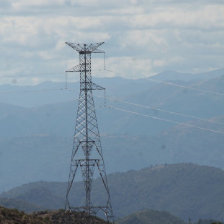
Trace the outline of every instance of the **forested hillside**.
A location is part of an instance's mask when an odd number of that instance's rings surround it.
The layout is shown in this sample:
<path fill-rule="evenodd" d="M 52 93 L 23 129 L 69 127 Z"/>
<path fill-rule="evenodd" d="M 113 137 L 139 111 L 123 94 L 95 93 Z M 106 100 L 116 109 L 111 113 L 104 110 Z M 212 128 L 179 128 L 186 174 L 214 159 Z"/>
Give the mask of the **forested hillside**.
<path fill-rule="evenodd" d="M 224 216 L 223 208 L 224 200 L 224 171 L 220 169 L 205 166 L 201 166 L 190 164 L 178 164 L 174 165 L 165 165 L 157 166 L 136 171 L 131 171 L 123 173 L 116 173 L 108 176 L 113 208 L 116 217 L 124 217 L 134 212 L 146 209 L 151 209 L 170 212 L 172 214 L 185 220 L 191 219 L 195 221 L 199 219 L 217 219 L 221 220 Z M 0 197 L 21 200 L 41 208 L 55 209 L 64 208 L 65 200 L 65 195 L 67 184 L 58 182 L 38 182 L 20 186 L 0 195 Z M 72 191 L 72 196 L 71 200 L 74 205 L 81 205 L 84 200 L 83 183 L 76 183 Z M 97 180 L 93 185 L 92 201 L 96 204 L 102 204 L 104 196 L 101 183 Z"/>

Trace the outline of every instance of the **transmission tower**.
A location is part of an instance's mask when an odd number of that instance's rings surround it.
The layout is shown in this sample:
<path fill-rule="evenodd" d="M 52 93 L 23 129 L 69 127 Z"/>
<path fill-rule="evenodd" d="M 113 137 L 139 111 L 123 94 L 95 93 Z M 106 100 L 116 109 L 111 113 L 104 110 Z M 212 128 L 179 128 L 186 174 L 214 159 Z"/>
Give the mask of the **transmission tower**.
<path fill-rule="evenodd" d="M 104 43 L 76 44 L 67 42 L 65 43 L 79 53 L 79 63 L 80 64 L 65 72 L 80 72 L 80 91 L 74 138 L 73 141 L 73 149 L 71 159 L 70 170 L 66 198 L 66 210 L 85 211 L 89 216 L 94 215 L 98 215 L 98 213 L 103 212 L 107 221 L 113 221 L 113 215 L 107 178 L 105 168 L 100 138 L 95 109 L 94 100 L 92 92 L 94 90 L 104 90 L 104 88 L 92 82 L 91 69 L 91 53 L 103 53 L 105 52 L 97 48 Z M 70 195 L 72 186 L 78 169 L 80 169 L 84 184 L 85 198 L 84 205 L 77 207 L 72 207 L 70 201 Z M 91 198 L 91 194 L 94 171 L 95 169 L 97 170 L 103 185 L 106 194 L 105 204 L 101 205 L 93 205 Z"/>

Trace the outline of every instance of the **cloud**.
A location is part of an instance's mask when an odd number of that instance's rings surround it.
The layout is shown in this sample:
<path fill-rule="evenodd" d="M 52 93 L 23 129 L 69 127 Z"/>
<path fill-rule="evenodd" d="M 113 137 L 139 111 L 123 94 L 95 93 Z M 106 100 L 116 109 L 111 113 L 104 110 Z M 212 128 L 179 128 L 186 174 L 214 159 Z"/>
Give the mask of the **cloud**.
<path fill-rule="evenodd" d="M 91 42 L 106 41 L 104 47 L 107 52 L 108 62 L 114 70 L 121 71 L 122 77 L 138 78 L 147 76 L 166 70 L 191 71 L 201 71 L 211 68 L 222 68 L 224 41 L 224 2 L 217 0 L 212 1 L 206 0 L 200 0 L 196 1 L 188 0 L 179 1 L 175 0 L 110 0 L 106 1 L 100 0 L 35 0 L 31 1 L 25 0 L 3 0 L 0 4 L 1 19 L 0 24 L 0 54 L 2 59 L 0 63 L 0 75 L 19 77 L 24 76 L 30 77 L 30 83 L 34 80 L 44 80 L 44 74 L 49 73 L 61 74 L 78 59 L 78 54 L 74 55 L 74 51 L 65 46 L 64 41 L 79 42 Z M 96 66 L 101 65 L 103 60 L 97 59 Z M 119 75 L 110 73 L 105 75 Z"/>
<path fill-rule="evenodd" d="M 45 8 L 43 7 L 58 6 L 63 6 L 66 2 L 66 0 L 35 0 L 31 1 L 27 0 L 22 0 L 18 1 L 11 1 L 11 5 L 13 9 L 22 11 L 25 8 L 38 7 Z"/>
<path fill-rule="evenodd" d="M 139 28 L 156 28 L 160 29 L 169 28 L 174 28 L 187 29 L 192 28 L 205 29 L 224 28 L 224 21 L 223 16 L 224 6 L 218 6 L 208 5 L 203 7 L 195 9 L 178 7 L 169 7 L 163 8 L 149 14 L 136 15 L 130 22 L 132 25 L 132 27 Z"/>

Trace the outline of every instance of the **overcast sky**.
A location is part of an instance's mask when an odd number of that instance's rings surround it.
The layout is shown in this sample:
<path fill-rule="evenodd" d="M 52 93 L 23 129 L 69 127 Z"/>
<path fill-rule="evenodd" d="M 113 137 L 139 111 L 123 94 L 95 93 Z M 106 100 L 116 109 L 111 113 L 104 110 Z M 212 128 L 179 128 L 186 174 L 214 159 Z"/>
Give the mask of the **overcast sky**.
<path fill-rule="evenodd" d="M 130 78 L 138 78 L 147 77 L 168 70 L 184 72 L 198 72 L 207 71 L 224 67 L 224 0 L 0 0 L 0 71 L 1 83 L 33 84 L 48 80 L 59 81 L 64 79 L 64 71 L 77 63 L 78 55 L 70 48 L 64 44 L 65 41 L 76 42 L 105 42 L 102 48 L 106 50 L 106 64 L 107 68 L 116 72 L 97 71 L 103 69 L 103 55 L 95 55 L 93 61 L 94 76 L 100 77 L 120 76 Z M 78 76 L 78 74 L 71 74 L 71 76 Z"/>

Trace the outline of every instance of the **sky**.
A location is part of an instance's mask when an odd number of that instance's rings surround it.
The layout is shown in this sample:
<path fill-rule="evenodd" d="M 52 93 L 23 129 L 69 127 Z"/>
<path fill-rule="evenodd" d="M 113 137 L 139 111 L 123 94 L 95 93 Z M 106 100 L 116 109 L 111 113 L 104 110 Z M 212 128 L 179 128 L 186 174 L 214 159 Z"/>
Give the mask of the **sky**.
<path fill-rule="evenodd" d="M 102 54 L 93 55 L 92 67 L 94 77 L 110 77 L 117 76 L 134 79 L 148 77 L 164 71 L 173 71 L 197 73 L 224 68 L 224 0 L 31 0 L 0 0 L 0 7 L 0 84 L 36 84 L 46 81 L 64 81 L 65 70 L 78 64 L 78 54 L 71 48 L 65 45 L 65 41 L 77 43 L 106 42 L 101 48 L 106 51 L 106 69 L 114 72 L 104 71 L 104 58 Z M 71 73 L 68 78 L 78 80 L 78 74 Z"/>

